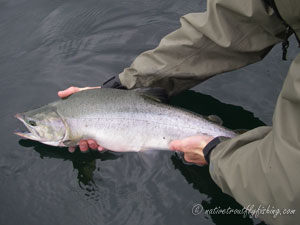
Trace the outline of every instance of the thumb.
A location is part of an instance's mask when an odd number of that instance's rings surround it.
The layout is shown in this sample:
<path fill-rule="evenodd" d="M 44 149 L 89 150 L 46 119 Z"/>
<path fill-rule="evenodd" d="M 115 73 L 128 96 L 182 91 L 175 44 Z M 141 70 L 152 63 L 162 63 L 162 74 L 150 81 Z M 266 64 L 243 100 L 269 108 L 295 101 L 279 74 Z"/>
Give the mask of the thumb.
<path fill-rule="evenodd" d="M 80 91 L 80 88 L 76 87 L 72 87 L 74 86 L 70 87 L 62 91 L 59 91 L 58 94 L 59 97 L 62 98 L 68 97 L 69 95 L 73 95 L 72 94 L 77 92 Z"/>
<path fill-rule="evenodd" d="M 102 87 L 100 86 L 96 86 L 94 87 L 89 87 L 79 88 L 79 91 L 88 90 L 93 89 L 97 89 Z"/>
<path fill-rule="evenodd" d="M 183 141 L 181 140 L 173 140 L 175 141 L 171 141 L 169 144 L 169 149 L 174 151 L 178 151 L 185 152 L 184 150 Z"/>

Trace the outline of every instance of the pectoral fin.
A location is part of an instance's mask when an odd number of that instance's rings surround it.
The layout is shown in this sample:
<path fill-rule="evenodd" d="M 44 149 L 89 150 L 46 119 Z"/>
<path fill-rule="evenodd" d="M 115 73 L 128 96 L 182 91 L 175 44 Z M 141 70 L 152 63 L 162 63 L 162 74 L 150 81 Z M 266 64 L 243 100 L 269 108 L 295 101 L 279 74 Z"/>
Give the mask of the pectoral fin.
<path fill-rule="evenodd" d="M 77 141 L 69 140 L 64 140 L 62 143 L 65 145 L 63 146 L 69 147 L 76 146 L 78 144 Z"/>

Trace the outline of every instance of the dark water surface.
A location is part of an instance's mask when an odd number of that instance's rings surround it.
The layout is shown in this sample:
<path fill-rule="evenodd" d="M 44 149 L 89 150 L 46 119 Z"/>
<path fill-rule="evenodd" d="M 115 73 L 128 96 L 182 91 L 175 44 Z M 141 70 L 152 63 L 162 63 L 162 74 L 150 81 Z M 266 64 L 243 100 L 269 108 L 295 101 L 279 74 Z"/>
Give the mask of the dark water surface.
<path fill-rule="evenodd" d="M 146 165 L 136 153 L 115 154 L 108 152 L 103 153 L 71 154 L 66 150 L 47 146 L 27 140 L 21 140 L 12 133 L 20 124 L 12 115 L 47 103 L 56 99 L 56 92 L 71 85 L 79 86 L 98 85 L 112 75 L 118 74 L 141 52 L 155 47 L 163 36 L 179 27 L 179 16 L 190 12 L 203 11 L 206 6 L 206 1 L 152 0 L 128 0 L 124 1 L 108 0 L 0 0 L 0 99 L 1 103 L 0 114 L 1 121 L 0 132 L 1 136 L 0 175 L 0 225 L 44 225 L 127 224 L 131 225 L 140 224 L 259 224 L 259 220 L 252 220 L 241 215 L 192 215 L 192 207 L 199 202 L 206 210 L 216 207 L 225 208 L 242 208 L 233 199 L 222 193 L 210 178 L 206 167 L 186 165 L 173 152 L 160 152 L 154 156 L 152 165 Z M 278 45 L 263 62 L 212 79 L 194 88 L 197 92 L 188 91 L 173 99 L 172 103 L 205 115 L 218 114 L 224 121 L 225 126 L 232 128 L 245 128 L 249 129 L 266 124 L 270 125 L 274 106 L 290 63 L 297 50 L 290 48 L 287 62 L 281 61 L 281 51 Z"/>

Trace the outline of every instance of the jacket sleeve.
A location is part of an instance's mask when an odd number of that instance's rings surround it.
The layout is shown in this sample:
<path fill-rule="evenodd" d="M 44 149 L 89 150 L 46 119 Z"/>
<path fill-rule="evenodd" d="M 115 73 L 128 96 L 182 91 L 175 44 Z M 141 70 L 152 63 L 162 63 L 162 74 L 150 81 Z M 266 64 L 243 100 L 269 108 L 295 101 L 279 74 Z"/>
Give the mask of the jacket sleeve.
<path fill-rule="evenodd" d="M 188 89 L 217 74 L 233 70 L 258 61 L 262 59 L 269 51 L 273 45 L 281 41 L 282 34 L 284 27 L 281 22 L 272 9 L 268 7 L 260 0 L 236 1 L 238 0 L 210 0 L 207 4 L 207 11 L 203 13 L 193 13 L 186 15 L 181 18 L 181 28 L 163 38 L 157 48 L 143 53 L 136 58 L 131 66 L 123 71 L 119 76 L 121 83 L 129 89 L 139 87 L 161 87 L 167 90 L 169 95 L 173 95 L 182 91 Z"/>
<path fill-rule="evenodd" d="M 225 141 L 216 146 L 211 153 L 209 170 L 213 179 L 224 192 L 232 196 L 241 204 L 250 210 L 267 208 L 271 209 L 280 210 L 280 214 L 274 217 L 275 212 L 270 214 L 260 212 L 258 216 L 262 219 L 271 224 L 298 224 L 300 217 L 300 181 L 299 177 L 300 161 L 300 73 L 300 53 L 293 62 L 290 68 L 277 102 L 273 119 L 273 127 L 260 127 L 250 131 L 233 139 Z M 283 210 L 296 210 L 294 214 L 285 214 Z"/>

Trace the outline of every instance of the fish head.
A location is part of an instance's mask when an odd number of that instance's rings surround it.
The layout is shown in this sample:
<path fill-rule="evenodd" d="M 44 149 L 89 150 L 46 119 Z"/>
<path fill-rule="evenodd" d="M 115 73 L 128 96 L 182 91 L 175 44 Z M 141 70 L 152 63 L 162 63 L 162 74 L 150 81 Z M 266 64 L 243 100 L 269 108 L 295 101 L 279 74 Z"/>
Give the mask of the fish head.
<path fill-rule="evenodd" d="M 16 114 L 15 117 L 21 121 L 29 131 L 25 132 L 15 132 L 15 134 L 24 138 L 42 142 L 42 143 L 54 146 L 60 146 L 62 143 L 66 134 L 66 128 L 64 122 L 53 107 L 49 107 L 45 106 L 47 107 L 43 107 L 25 112 Z"/>

